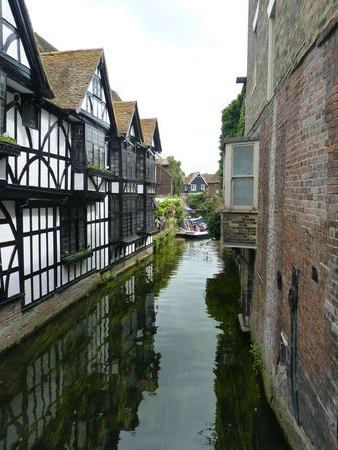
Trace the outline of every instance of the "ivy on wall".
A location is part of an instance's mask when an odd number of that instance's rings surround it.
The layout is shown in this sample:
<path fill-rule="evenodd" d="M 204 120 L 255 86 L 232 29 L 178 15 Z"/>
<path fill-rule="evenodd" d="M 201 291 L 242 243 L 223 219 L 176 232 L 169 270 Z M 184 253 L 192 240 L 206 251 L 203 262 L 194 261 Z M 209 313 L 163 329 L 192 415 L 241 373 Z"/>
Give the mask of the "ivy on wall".
<path fill-rule="evenodd" d="M 221 128 L 220 143 L 219 147 L 220 151 L 219 168 L 219 176 L 220 190 L 222 193 L 223 179 L 223 140 L 227 138 L 239 136 L 243 136 L 245 127 L 245 85 L 244 85 L 240 94 L 222 111 Z"/>

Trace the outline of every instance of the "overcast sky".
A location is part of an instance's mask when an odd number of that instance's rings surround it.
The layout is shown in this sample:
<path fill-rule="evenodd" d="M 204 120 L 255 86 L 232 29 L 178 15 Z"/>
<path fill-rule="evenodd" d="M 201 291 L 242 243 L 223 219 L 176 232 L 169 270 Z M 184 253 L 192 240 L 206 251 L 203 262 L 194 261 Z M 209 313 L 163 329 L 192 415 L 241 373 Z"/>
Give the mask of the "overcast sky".
<path fill-rule="evenodd" d="M 35 31 L 60 50 L 104 47 L 111 87 L 118 92 L 123 100 L 137 100 L 141 118 L 158 117 L 163 152 L 162 156 L 172 155 L 182 162 L 182 167 L 186 174 L 195 171 L 214 173 L 217 169 L 219 156 L 218 144 L 221 122 L 221 110 L 237 96 L 242 86 L 235 83 L 236 77 L 246 75 L 247 0 L 58 0 L 56 8 L 54 2 L 35 0 L 25 0 Z"/>

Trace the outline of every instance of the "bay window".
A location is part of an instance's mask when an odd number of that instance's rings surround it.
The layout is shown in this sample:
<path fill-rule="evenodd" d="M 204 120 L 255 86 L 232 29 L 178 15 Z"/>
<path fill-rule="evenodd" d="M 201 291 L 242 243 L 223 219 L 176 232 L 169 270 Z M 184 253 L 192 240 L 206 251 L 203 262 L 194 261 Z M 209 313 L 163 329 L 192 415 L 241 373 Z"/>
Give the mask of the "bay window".
<path fill-rule="evenodd" d="M 227 139 L 226 144 L 224 163 L 224 199 L 226 208 L 237 209 L 257 209 L 258 191 L 258 142 L 257 138 L 249 138 L 243 137 L 241 142 L 240 138 Z"/>

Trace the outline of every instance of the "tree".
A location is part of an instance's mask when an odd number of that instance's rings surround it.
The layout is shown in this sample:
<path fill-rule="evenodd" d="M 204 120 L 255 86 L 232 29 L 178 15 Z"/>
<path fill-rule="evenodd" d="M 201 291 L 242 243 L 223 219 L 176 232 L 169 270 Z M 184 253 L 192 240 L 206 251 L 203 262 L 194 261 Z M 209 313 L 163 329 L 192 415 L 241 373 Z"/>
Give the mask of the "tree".
<path fill-rule="evenodd" d="M 184 172 L 181 168 L 181 162 L 177 160 L 172 156 L 168 156 L 167 159 L 169 166 L 169 172 L 172 178 L 173 188 L 173 195 L 175 195 L 179 196 L 181 192 L 181 184 L 182 176 L 184 176 Z"/>

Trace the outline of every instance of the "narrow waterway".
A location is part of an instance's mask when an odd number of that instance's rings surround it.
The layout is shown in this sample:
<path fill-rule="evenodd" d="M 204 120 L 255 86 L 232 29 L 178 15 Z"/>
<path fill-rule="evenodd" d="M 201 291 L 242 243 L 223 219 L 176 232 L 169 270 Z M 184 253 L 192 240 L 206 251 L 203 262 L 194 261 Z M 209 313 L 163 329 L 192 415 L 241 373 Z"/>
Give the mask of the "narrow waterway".
<path fill-rule="evenodd" d="M 182 240 L 168 245 L 149 262 L 122 276 L 116 281 L 77 304 L 38 333 L 0 359 L 0 450 L 81 450 L 134 450 L 197 450 L 201 449 L 234 450 L 288 450 L 278 425 L 264 397 L 260 383 L 252 368 L 248 338 L 240 332 L 237 319 L 239 291 L 239 281 L 236 265 L 231 258 L 220 258 L 214 241 L 186 242 Z"/>

